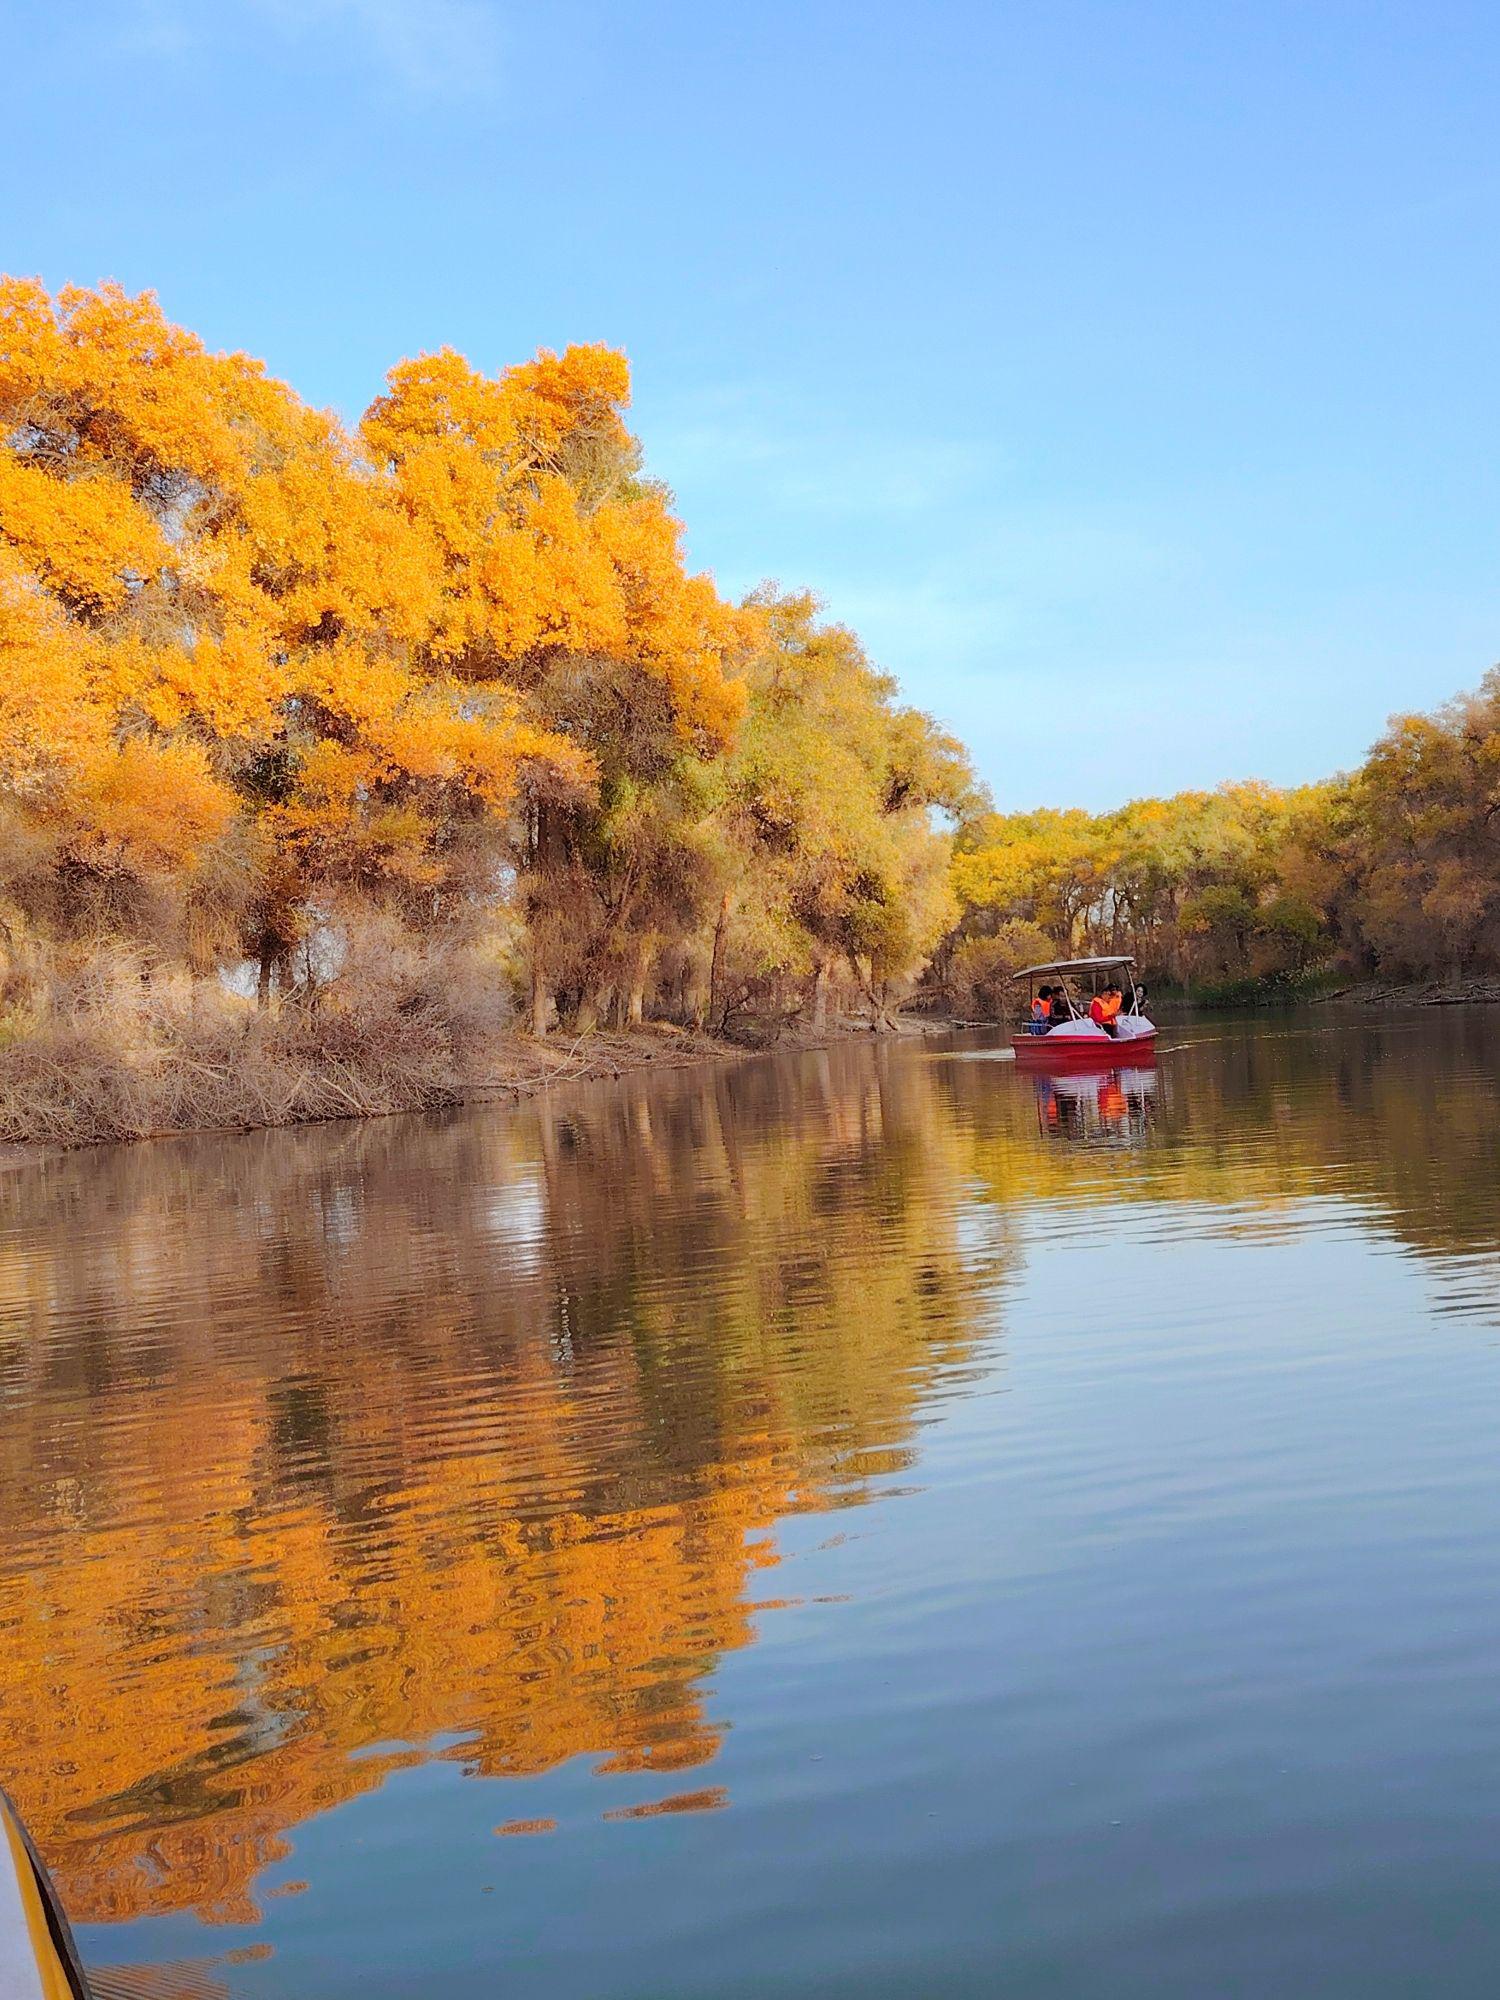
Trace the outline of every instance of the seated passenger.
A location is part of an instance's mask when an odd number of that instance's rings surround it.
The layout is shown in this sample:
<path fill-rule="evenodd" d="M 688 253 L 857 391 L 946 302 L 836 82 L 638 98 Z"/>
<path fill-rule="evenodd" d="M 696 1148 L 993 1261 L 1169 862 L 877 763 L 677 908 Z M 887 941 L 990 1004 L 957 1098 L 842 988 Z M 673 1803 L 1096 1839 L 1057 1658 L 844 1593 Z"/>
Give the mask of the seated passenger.
<path fill-rule="evenodd" d="M 1048 1019 L 1051 1027 L 1066 1022 L 1073 1018 L 1072 1011 L 1064 988 L 1060 985 L 1053 988 Z"/>
<path fill-rule="evenodd" d="M 1106 1033 L 1113 1036 L 1117 1033 L 1115 1023 L 1123 1002 L 1123 997 L 1118 986 L 1111 983 L 1093 998 L 1089 1011 L 1089 1018 Z"/>
<path fill-rule="evenodd" d="M 1029 1031 L 1034 1035 L 1046 1034 L 1049 1023 L 1050 1009 L 1050 1000 L 1054 989 L 1048 984 L 1044 984 L 1039 989 L 1031 1005 L 1029 1024 Z"/>

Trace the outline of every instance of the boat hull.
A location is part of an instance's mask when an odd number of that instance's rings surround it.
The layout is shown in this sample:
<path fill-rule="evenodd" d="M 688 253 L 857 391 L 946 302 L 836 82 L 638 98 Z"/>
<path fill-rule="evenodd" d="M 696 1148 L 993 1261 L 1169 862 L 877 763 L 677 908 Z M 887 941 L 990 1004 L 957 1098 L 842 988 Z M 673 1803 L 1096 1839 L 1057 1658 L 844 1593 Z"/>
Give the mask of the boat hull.
<path fill-rule="evenodd" d="M 0 1789 L 0 1993 L 8 2000 L 90 2000 L 90 1990 L 65 1916 L 47 1870 L 8 1796 Z"/>
<path fill-rule="evenodd" d="M 1139 1067 L 1155 1063 L 1156 1037 L 1154 1033 L 1119 1040 L 1102 1033 L 1098 1036 L 1018 1035 L 1011 1039 L 1017 1062 L 1044 1069 L 1093 1067 L 1098 1068 Z"/>

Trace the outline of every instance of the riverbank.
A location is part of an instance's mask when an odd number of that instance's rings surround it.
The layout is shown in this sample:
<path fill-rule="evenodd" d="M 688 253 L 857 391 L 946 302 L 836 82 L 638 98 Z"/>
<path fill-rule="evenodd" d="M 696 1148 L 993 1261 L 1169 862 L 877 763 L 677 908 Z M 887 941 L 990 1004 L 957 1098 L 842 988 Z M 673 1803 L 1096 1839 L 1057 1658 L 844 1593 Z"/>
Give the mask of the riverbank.
<path fill-rule="evenodd" d="M 762 1042 L 728 1038 L 664 1023 L 541 1040 L 518 1032 L 490 1036 L 463 1061 L 446 1041 L 353 1038 L 330 1031 L 330 1023 L 254 1017 L 229 1044 L 217 1037 L 194 1046 L 164 1042 L 142 1048 L 77 1039 L 71 1047 L 51 1041 L 16 1040 L 0 1049 L 0 1171 L 77 1148 L 210 1131 L 252 1131 L 334 1120 L 522 1101 L 561 1084 L 612 1081 L 646 1071 L 742 1060 L 753 1055 L 815 1048 L 879 1033 L 924 1035 L 945 1031 L 950 1023 L 909 1018 L 877 1031 L 868 1020 L 842 1019 L 821 1032 L 789 1025 Z"/>
<path fill-rule="evenodd" d="M 1310 996 L 1312 1004 L 1341 1004 L 1382 1007 L 1482 1005 L 1500 1004 L 1500 976 L 1481 975 L 1467 979 L 1404 982 L 1374 981 L 1351 982 Z"/>

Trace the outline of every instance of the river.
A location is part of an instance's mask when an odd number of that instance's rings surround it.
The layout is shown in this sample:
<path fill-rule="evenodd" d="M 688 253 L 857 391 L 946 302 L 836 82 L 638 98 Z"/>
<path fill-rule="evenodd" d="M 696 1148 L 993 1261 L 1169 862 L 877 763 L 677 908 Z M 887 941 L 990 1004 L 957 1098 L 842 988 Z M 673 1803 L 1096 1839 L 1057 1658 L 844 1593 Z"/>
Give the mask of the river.
<path fill-rule="evenodd" d="M 877 2000 L 896 1995 L 1121 2000 L 1492 1995 L 1500 1972 L 1500 1016 L 1457 1011 L 1195 1022 L 1169 1033 L 1156 1072 L 1050 1087 L 982 1039 L 886 1041 L 559 1091 L 528 1107 L 143 1145 L 42 1161 L 0 1180 L 0 1774 L 33 1826 L 105 2000 L 489 2000 Z"/>

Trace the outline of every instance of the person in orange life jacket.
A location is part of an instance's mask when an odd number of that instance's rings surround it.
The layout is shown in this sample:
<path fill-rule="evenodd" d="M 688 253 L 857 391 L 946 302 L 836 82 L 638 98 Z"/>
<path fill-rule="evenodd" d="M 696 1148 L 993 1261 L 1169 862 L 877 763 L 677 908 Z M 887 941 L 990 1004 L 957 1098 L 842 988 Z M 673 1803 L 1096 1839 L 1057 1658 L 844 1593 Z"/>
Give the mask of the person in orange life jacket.
<path fill-rule="evenodd" d="M 1033 1035 L 1044 1034 L 1047 1030 L 1050 1014 L 1050 1001 L 1053 989 L 1050 985 L 1043 984 L 1031 1004 L 1029 1027 Z"/>
<path fill-rule="evenodd" d="M 1117 1033 L 1115 1022 L 1123 1004 L 1123 996 L 1120 988 L 1111 982 L 1100 994 L 1096 994 L 1090 1005 L 1089 1014 L 1091 1021 L 1112 1036 Z"/>

